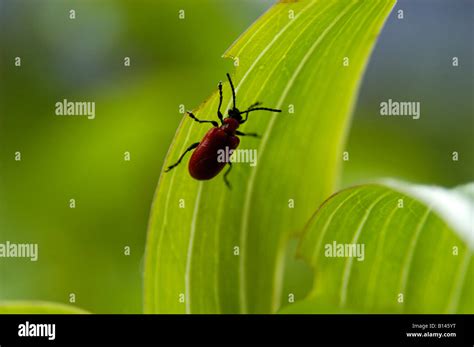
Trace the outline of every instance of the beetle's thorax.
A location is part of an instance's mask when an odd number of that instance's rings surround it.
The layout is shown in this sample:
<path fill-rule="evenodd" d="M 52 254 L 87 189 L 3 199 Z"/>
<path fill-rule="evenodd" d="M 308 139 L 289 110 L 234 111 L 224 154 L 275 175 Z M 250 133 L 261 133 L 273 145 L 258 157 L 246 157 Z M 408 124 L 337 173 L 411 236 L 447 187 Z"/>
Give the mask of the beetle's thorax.
<path fill-rule="evenodd" d="M 234 135 L 235 132 L 239 126 L 239 121 L 231 117 L 228 117 L 223 120 L 224 124 L 221 128 L 225 131 L 230 135 Z"/>

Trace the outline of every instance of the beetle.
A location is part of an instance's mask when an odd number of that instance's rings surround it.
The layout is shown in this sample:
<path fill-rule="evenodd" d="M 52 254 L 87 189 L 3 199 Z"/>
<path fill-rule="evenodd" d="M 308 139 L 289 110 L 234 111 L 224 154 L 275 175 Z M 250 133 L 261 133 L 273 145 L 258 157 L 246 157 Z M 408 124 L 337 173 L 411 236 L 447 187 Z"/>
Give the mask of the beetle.
<path fill-rule="evenodd" d="M 247 121 L 249 112 L 261 110 L 275 112 L 280 112 L 282 110 L 263 107 L 257 107 L 262 104 L 258 102 L 253 103 L 246 111 L 240 111 L 236 106 L 235 90 L 230 76 L 227 72 L 227 77 L 229 81 L 232 92 L 233 107 L 228 110 L 228 116 L 224 118 L 221 109 L 223 99 L 222 82 L 218 84 L 219 96 L 219 104 L 217 112 L 221 125 L 216 121 L 210 120 L 200 120 L 191 112 L 185 112 L 188 116 L 198 123 L 211 123 L 213 126 L 206 134 L 200 142 L 192 143 L 173 165 L 168 166 L 165 172 L 168 172 L 180 164 L 182 160 L 189 151 L 194 151 L 189 161 L 188 169 L 191 176 L 198 180 L 208 180 L 213 178 L 220 173 L 227 163 L 229 166 L 224 175 L 224 182 L 230 190 L 231 186 L 227 178 L 232 168 L 231 160 L 222 162 L 218 161 L 218 156 L 219 150 L 225 150 L 227 148 L 233 151 L 239 146 L 240 140 L 238 136 L 244 136 L 261 137 L 255 133 L 244 133 L 237 130 L 239 126 Z"/>

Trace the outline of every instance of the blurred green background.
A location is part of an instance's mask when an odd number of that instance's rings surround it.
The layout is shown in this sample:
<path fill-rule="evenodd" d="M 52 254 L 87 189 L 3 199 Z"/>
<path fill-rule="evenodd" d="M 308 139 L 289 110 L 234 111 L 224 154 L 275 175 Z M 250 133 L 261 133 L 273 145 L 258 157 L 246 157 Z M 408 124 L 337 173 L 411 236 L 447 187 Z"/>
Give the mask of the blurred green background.
<path fill-rule="evenodd" d="M 217 84 L 234 66 L 220 56 L 230 45 L 273 1 L 230 0 L 144 1 L 58 1 L 0 0 L 0 242 L 39 243 L 39 260 L 0 258 L 0 299 L 32 299 L 68 302 L 70 293 L 75 293 L 77 306 L 98 313 L 141 313 L 143 256 L 148 214 L 166 151 L 182 116 L 178 111 L 181 104 L 187 109 L 195 108 L 216 89 Z M 472 45 L 474 5 L 472 1 L 424 0 L 398 1 L 381 35 L 363 81 L 347 145 L 351 160 L 343 163 L 342 186 L 388 176 L 418 182 L 452 186 L 473 180 L 473 58 Z M 421 102 L 421 120 L 402 117 L 383 118 L 379 114 L 379 103 L 388 99 Z M 63 100 L 96 102 L 96 118 L 55 116 L 55 103 Z M 459 151 L 459 162 L 451 161 L 452 151 Z M 451 66 L 452 56 L 459 57 L 459 67 Z M 404 20 L 397 19 L 397 9 L 404 9 Z M 131 57 L 131 67 L 124 67 L 124 57 Z M 69 199 L 76 199 L 76 209 L 69 208 Z M 14 67 L 15 57 L 21 57 L 21 67 Z M 21 152 L 22 161 L 14 161 L 16 151 Z M 76 19 L 69 19 L 70 9 L 75 9 Z M 179 10 L 185 10 L 185 19 L 178 19 Z M 131 247 L 131 255 L 124 255 L 125 246 Z M 126 151 L 132 156 L 130 161 L 123 160 Z"/>

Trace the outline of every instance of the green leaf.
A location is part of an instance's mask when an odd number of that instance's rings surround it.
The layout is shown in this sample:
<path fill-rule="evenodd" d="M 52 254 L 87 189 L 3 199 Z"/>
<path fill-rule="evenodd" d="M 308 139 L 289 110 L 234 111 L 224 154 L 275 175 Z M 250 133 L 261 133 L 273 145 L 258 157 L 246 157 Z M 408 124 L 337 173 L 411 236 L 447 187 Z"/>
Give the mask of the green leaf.
<path fill-rule="evenodd" d="M 240 149 L 257 149 L 258 162 L 255 167 L 237 162 L 229 176 L 233 186 L 232 192 L 225 187 L 221 175 L 210 181 L 200 182 L 190 178 L 185 163 L 160 177 L 150 217 L 145 266 L 145 312 L 174 313 L 193 313 L 276 312 L 280 305 L 286 250 L 290 237 L 301 230 L 313 211 L 334 189 L 339 173 L 339 164 L 352 109 L 361 77 L 379 32 L 395 1 L 290 1 L 278 3 L 269 10 L 236 41 L 224 56 L 232 58 L 237 67 L 233 77 L 237 93 L 237 106 L 244 109 L 256 101 L 262 101 L 264 106 L 284 109 L 282 113 L 253 112 L 241 131 L 262 133 L 262 140 L 242 137 Z M 200 141 L 209 127 L 183 117 L 166 159 L 166 165 L 173 163 L 190 144 Z M 201 119 L 217 119 L 218 96 L 215 91 L 210 98 L 194 112 Z M 231 106 L 229 85 L 224 85 L 224 110 Z M 345 56 L 349 58 L 349 66 L 343 66 Z M 288 207 L 294 200 L 294 208 Z"/>
<path fill-rule="evenodd" d="M 299 253 L 314 269 L 313 289 L 306 300 L 287 308 L 284 313 L 336 312 L 429 313 L 474 313 L 474 307 L 474 264 L 473 260 L 474 234 L 472 219 L 474 212 L 474 183 L 449 190 L 437 187 L 422 186 L 390 181 L 390 186 L 374 185 L 359 186 L 341 191 L 327 200 L 312 218 L 300 243 Z M 335 257 L 334 248 L 357 244 L 363 252 L 350 257 L 350 253 L 344 253 L 344 257 Z"/>
<path fill-rule="evenodd" d="M 59 303 L 40 301 L 0 301 L 0 314 L 86 314 L 90 312 L 88 312 L 73 306 Z"/>

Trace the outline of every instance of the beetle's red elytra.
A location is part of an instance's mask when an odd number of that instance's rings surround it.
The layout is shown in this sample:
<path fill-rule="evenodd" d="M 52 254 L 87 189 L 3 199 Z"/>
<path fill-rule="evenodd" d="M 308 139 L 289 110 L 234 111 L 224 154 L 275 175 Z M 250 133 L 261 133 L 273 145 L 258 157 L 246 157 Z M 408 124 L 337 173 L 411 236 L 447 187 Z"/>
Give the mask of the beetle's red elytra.
<path fill-rule="evenodd" d="M 198 180 L 208 180 L 213 178 L 220 173 L 227 163 L 229 166 L 224 175 L 224 181 L 228 188 L 232 188 L 227 178 L 232 166 L 231 160 L 224 162 L 218 161 L 218 154 L 220 150 L 234 150 L 239 146 L 240 140 L 238 136 L 248 136 L 259 137 L 259 135 L 252 133 L 244 133 L 237 130 L 239 126 L 247 121 L 249 112 L 261 110 L 275 112 L 280 112 L 282 110 L 263 107 L 257 107 L 262 103 L 258 102 L 253 104 L 246 110 L 241 112 L 236 107 L 235 90 L 230 75 L 226 74 L 232 90 L 233 106 L 228 112 L 228 116 L 225 119 L 220 111 L 222 104 L 223 97 L 221 81 L 218 86 L 220 98 L 217 115 L 222 125 L 219 125 L 217 121 L 207 120 L 200 120 L 191 112 L 186 112 L 189 117 L 200 123 L 210 123 L 214 126 L 209 130 L 201 141 L 194 143 L 186 149 L 175 164 L 169 166 L 164 172 L 167 172 L 179 165 L 186 154 L 191 151 L 194 150 L 189 162 L 188 168 L 191 176 Z M 245 118 L 241 117 L 245 114 Z"/>

